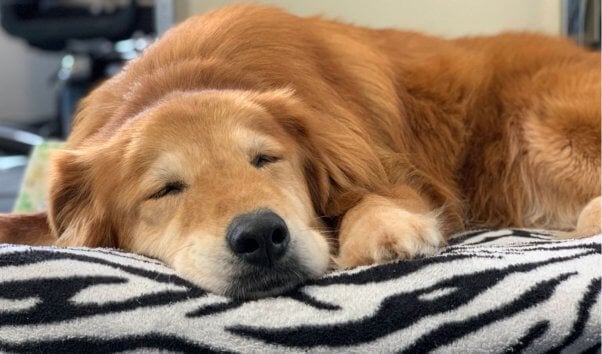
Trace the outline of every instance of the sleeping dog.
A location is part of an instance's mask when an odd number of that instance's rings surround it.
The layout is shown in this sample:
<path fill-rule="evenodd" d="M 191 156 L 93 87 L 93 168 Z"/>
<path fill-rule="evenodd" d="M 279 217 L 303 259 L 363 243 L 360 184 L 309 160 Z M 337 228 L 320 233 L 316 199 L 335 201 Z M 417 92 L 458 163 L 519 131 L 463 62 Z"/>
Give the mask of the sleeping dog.
<path fill-rule="evenodd" d="M 600 55 L 577 47 L 565 39 L 523 33 L 445 40 L 411 32 L 369 29 L 317 18 L 300 18 L 271 7 L 238 5 L 192 18 L 171 30 L 117 75 L 102 84 L 80 103 L 66 147 L 53 157 L 48 213 L 0 217 L 0 240 L 5 242 L 119 248 L 160 259 L 203 288 L 233 297 L 252 298 L 283 292 L 334 267 L 345 268 L 428 255 L 436 251 L 452 233 L 475 227 L 519 227 L 555 229 L 561 237 L 583 237 L 600 231 Z"/>

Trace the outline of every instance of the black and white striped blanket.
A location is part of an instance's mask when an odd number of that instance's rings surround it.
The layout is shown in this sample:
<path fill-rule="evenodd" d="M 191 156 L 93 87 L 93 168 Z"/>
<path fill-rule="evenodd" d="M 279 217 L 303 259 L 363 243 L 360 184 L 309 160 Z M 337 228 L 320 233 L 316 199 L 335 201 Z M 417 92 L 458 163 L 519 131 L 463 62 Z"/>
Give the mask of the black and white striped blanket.
<path fill-rule="evenodd" d="M 209 351 L 244 352 L 353 352 L 357 353 L 406 352 L 588 352 L 600 352 L 601 236 L 573 241 L 551 241 L 544 232 L 500 230 L 473 232 L 458 236 L 438 255 L 428 258 L 332 273 L 282 296 L 253 301 L 239 302 L 205 292 L 179 277 L 170 269 L 155 260 L 115 250 L 101 249 L 35 247 L 0 245 L 0 352 L 84 353 L 134 351 L 204 352 Z"/>

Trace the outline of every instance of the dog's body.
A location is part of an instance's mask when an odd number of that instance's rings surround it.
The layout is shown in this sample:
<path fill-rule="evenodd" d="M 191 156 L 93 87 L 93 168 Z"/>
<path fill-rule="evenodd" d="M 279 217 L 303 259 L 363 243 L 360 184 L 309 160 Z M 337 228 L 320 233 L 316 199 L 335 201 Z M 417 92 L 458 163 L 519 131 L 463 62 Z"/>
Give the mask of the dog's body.
<path fill-rule="evenodd" d="M 81 103 L 66 149 L 54 159 L 48 218 L 51 230 L 46 237 L 66 246 L 115 246 L 162 259 L 203 287 L 234 296 L 259 296 L 284 290 L 308 277 L 321 275 L 329 266 L 329 245 L 325 234 L 338 236 L 331 248 L 338 266 L 345 267 L 429 254 L 445 242 L 445 237 L 468 227 L 528 227 L 564 230 L 567 236 L 582 236 L 600 231 L 600 54 L 588 52 L 562 39 L 530 34 L 510 34 L 447 41 L 410 32 L 366 29 L 316 18 L 299 18 L 273 8 L 237 5 L 189 20 L 169 32 L 121 73 L 103 84 Z M 18 242 L 7 230 L 45 216 L 4 218 L 4 240 Z M 30 234 L 44 229 L 31 227 Z"/>

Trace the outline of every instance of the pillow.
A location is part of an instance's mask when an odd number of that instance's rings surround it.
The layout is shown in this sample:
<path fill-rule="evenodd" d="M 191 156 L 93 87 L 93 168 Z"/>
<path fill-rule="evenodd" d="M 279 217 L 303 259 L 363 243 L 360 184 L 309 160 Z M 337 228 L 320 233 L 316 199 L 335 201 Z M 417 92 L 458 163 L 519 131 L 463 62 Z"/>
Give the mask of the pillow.
<path fill-rule="evenodd" d="M 581 240 L 553 241 L 545 232 L 518 230 L 482 230 L 458 235 L 436 256 L 331 273 L 281 296 L 250 301 L 238 301 L 208 293 L 183 279 L 159 261 L 113 249 L 64 248 L 0 245 L 0 351 L 80 353 L 125 351 L 327 352 L 486 352 L 600 351 L 600 251 L 602 235 Z"/>

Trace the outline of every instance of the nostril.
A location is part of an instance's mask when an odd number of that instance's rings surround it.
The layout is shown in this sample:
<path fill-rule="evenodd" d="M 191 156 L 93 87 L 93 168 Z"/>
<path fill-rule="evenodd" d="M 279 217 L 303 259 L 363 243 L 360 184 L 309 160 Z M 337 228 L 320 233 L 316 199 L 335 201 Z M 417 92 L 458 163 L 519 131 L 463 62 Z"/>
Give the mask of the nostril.
<path fill-rule="evenodd" d="M 241 239 L 238 243 L 237 247 L 237 251 L 242 254 L 243 253 L 250 253 L 254 252 L 259 249 L 260 246 L 258 242 L 254 239 L 249 237 L 246 237 Z"/>
<path fill-rule="evenodd" d="M 280 227 L 277 227 L 273 232 L 271 237 L 272 239 L 272 243 L 275 244 L 280 244 L 286 240 L 287 236 L 287 232 L 284 228 Z"/>

